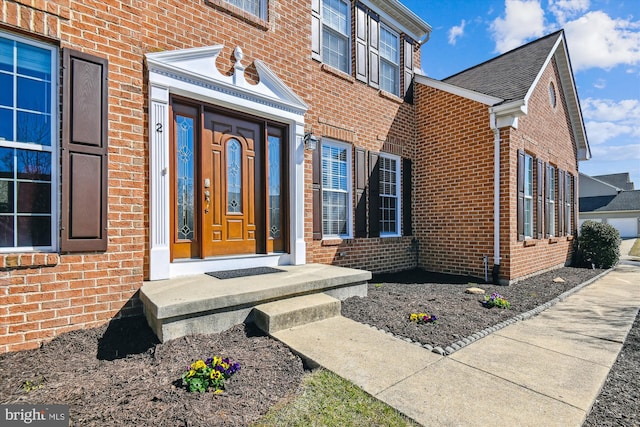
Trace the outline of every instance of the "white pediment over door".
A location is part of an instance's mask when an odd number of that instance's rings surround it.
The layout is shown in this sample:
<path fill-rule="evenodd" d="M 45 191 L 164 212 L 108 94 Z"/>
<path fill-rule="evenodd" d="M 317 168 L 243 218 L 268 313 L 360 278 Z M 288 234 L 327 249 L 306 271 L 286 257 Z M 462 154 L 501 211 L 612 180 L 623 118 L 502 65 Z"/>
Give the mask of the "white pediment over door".
<path fill-rule="evenodd" d="M 245 77 L 245 67 L 242 63 L 243 55 L 241 48 L 237 47 L 234 51 L 234 57 L 236 61 L 232 75 L 228 76 L 221 73 L 216 66 L 216 61 L 223 48 L 223 44 L 203 47 L 152 53 L 146 54 L 146 61 L 149 69 L 149 73 L 154 75 L 156 81 L 163 76 L 173 80 L 172 86 L 179 91 L 181 84 L 176 84 L 176 80 L 190 87 L 190 92 L 196 86 L 224 93 L 230 96 L 234 96 L 293 113 L 302 114 L 308 110 L 306 103 L 260 60 L 253 60 L 260 81 L 256 84 L 248 83 Z"/>

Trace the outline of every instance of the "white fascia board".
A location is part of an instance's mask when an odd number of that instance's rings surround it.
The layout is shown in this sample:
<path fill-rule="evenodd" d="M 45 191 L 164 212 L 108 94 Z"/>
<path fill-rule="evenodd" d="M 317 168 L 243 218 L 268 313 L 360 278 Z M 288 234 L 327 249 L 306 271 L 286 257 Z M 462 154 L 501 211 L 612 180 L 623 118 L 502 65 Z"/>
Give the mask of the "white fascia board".
<path fill-rule="evenodd" d="M 560 85 L 566 101 L 573 131 L 578 147 L 578 160 L 587 160 L 591 158 L 591 154 L 585 129 L 576 89 L 570 65 L 567 48 L 564 42 L 564 36 L 560 34 L 544 63 L 533 82 L 524 99 L 527 103 L 540 80 L 544 72 L 551 62 L 552 58 L 556 57 L 556 63 L 558 64 L 560 79 Z"/>
<path fill-rule="evenodd" d="M 363 4 L 371 9 L 376 13 L 379 14 L 382 21 L 389 25 L 399 32 L 405 33 L 420 44 L 427 40 L 432 30 L 431 26 L 398 0 L 358 0 Z"/>
<path fill-rule="evenodd" d="M 421 74 L 415 74 L 415 82 L 459 96 L 490 106 L 495 105 L 503 101 L 503 99 L 491 96 L 474 91 L 431 78 Z"/>

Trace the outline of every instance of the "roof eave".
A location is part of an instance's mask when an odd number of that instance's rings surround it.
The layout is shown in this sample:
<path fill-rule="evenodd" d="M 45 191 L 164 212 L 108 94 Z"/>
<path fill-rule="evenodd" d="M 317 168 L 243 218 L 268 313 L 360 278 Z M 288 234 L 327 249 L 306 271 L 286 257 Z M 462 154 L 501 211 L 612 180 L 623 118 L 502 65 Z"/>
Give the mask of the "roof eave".
<path fill-rule="evenodd" d="M 495 97 L 478 92 L 438 80 L 426 76 L 422 74 L 415 74 L 415 81 L 418 83 L 462 97 L 479 102 L 488 106 L 492 106 L 503 102 L 503 99 Z"/>
<path fill-rule="evenodd" d="M 380 13 L 384 21 L 391 21 L 403 29 L 405 33 L 420 44 L 427 41 L 432 30 L 431 26 L 398 0 L 360 0 L 360 2 L 373 9 L 376 13 Z"/>

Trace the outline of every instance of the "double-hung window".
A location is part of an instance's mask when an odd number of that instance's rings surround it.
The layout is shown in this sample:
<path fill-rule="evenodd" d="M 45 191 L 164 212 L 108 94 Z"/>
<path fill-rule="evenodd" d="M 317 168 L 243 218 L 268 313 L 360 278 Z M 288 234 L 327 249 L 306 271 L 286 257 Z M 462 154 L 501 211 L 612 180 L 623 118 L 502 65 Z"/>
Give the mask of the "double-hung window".
<path fill-rule="evenodd" d="M 400 39 L 399 35 L 390 29 L 385 24 L 380 24 L 380 44 L 379 48 L 380 58 L 380 88 L 395 95 L 399 95 L 400 77 L 400 55 L 399 53 Z"/>
<path fill-rule="evenodd" d="M 400 236 L 400 200 L 399 196 L 400 188 L 400 169 L 399 171 L 400 164 L 399 157 L 381 153 L 379 161 L 379 185 L 380 207 L 380 232 L 381 236 Z"/>
<path fill-rule="evenodd" d="M 327 64 L 346 73 L 350 73 L 351 60 L 350 37 L 350 31 L 351 25 L 349 9 L 351 3 L 343 0 L 323 0 L 322 5 L 322 61 Z"/>
<path fill-rule="evenodd" d="M 322 185 L 322 233 L 324 238 L 329 237 L 347 238 L 351 236 L 351 215 L 352 210 L 351 181 L 351 146 L 335 142 L 323 141 L 321 151 Z"/>
<path fill-rule="evenodd" d="M 226 2 L 243 10 L 259 18 L 263 19 L 267 19 L 267 0 L 226 0 Z"/>
<path fill-rule="evenodd" d="M 56 212 L 57 166 L 57 94 L 56 85 L 57 79 L 56 66 L 58 62 L 56 47 L 0 32 L 0 252 L 55 249 L 57 226 Z"/>
<path fill-rule="evenodd" d="M 556 218 L 555 214 L 556 212 L 556 170 L 553 166 L 549 166 L 548 171 L 547 183 L 548 187 L 547 189 L 548 195 L 548 208 L 547 212 L 548 218 L 548 225 L 547 234 L 551 237 L 555 236 L 556 232 L 555 226 Z"/>
<path fill-rule="evenodd" d="M 524 159 L 524 232 L 525 238 L 533 238 L 533 233 L 534 208 L 533 205 L 533 160 L 532 156 L 525 154 Z"/>

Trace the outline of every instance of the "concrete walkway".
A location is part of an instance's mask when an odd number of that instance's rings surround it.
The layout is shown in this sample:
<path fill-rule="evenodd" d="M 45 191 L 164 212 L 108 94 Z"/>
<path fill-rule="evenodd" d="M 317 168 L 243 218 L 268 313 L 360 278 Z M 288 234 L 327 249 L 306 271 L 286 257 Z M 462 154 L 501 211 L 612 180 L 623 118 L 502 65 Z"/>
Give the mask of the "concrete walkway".
<path fill-rule="evenodd" d="M 619 265 L 610 273 L 533 318 L 512 324 L 445 357 L 343 317 L 337 317 L 277 332 L 272 334 L 311 362 L 324 367 L 360 386 L 367 392 L 390 405 L 425 426 L 500 426 L 581 426 L 616 359 L 640 306 L 640 262 Z"/>

